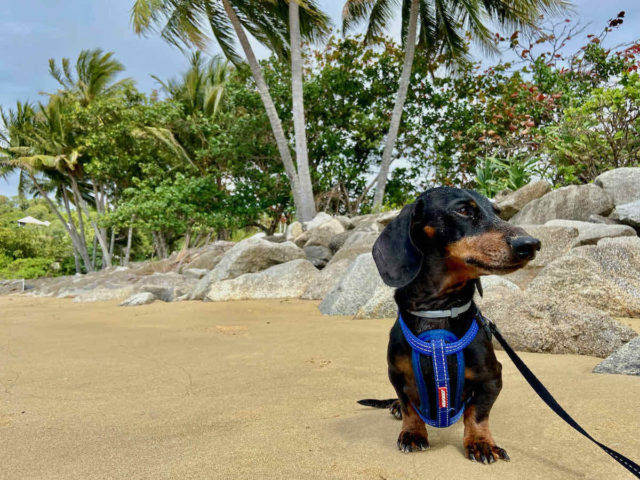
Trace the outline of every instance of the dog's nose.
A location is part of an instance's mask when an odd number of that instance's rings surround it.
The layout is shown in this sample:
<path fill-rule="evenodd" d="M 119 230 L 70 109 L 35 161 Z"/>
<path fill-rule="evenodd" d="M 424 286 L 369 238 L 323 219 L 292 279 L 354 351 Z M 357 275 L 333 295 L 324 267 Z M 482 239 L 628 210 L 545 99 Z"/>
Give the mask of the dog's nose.
<path fill-rule="evenodd" d="M 540 240 L 530 236 L 521 236 L 519 237 L 507 238 L 507 241 L 516 257 L 523 260 L 532 259 L 535 255 L 536 251 L 540 250 L 541 246 Z"/>

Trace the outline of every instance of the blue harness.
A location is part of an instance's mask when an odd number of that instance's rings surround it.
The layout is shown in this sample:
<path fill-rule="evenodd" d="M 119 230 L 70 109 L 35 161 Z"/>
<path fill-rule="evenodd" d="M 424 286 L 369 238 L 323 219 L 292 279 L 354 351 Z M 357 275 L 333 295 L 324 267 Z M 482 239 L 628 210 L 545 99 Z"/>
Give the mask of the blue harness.
<path fill-rule="evenodd" d="M 444 428 L 452 425 L 457 422 L 462 415 L 466 406 L 462 401 L 462 392 L 464 384 L 464 371 L 465 367 L 463 351 L 474 339 L 479 329 L 478 323 L 474 318 L 468 331 L 459 340 L 452 332 L 443 329 L 429 330 L 416 336 L 410 331 L 399 312 L 399 322 L 403 333 L 412 350 L 412 364 L 420 400 L 420 406 L 412 405 L 425 424 L 439 428 Z M 436 409 L 431 405 L 421 363 L 421 356 L 431 357 L 435 380 L 435 399 Z M 448 355 L 456 355 L 457 365 L 457 378 L 453 379 L 456 383 L 454 400 L 450 398 L 450 379 L 447 359 Z"/>

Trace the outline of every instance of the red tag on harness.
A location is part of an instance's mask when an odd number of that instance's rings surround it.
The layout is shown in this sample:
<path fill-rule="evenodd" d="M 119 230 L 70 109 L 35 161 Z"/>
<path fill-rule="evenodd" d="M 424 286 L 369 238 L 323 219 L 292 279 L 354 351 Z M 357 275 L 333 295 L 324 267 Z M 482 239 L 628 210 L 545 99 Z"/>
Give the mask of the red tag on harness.
<path fill-rule="evenodd" d="M 447 387 L 439 387 L 438 390 L 438 396 L 439 408 L 448 408 L 448 391 Z"/>

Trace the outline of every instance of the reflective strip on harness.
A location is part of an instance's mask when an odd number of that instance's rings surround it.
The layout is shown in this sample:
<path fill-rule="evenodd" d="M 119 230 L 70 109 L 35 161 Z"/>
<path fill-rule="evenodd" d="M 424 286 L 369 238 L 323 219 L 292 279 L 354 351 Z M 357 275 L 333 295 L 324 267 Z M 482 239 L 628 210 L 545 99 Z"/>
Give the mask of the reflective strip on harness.
<path fill-rule="evenodd" d="M 420 401 L 420 406 L 412 405 L 424 422 L 431 426 L 442 428 L 452 425 L 461 417 L 465 408 L 461 401 L 464 382 L 464 360 L 463 351 L 474 339 L 479 329 L 478 324 L 474 318 L 468 331 L 459 339 L 451 332 L 447 330 L 431 330 L 421 333 L 419 337 L 415 336 L 406 325 L 400 313 L 399 322 L 405 338 L 412 349 L 412 364 Z M 422 355 L 431 357 L 434 371 L 435 391 L 435 410 L 431 413 L 431 406 L 422 368 L 421 361 Z M 455 398 L 450 398 L 451 386 L 447 359 L 448 355 L 456 355 L 457 367 Z"/>

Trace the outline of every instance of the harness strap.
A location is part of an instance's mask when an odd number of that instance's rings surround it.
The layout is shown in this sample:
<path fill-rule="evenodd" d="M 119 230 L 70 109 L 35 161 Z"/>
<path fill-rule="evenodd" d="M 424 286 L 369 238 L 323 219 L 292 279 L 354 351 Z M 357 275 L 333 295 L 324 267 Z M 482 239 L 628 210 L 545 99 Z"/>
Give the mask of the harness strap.
<path fill-rule="evenodd" d="M 399 322 L 405 338 L 413 350 L 414 350 L 424 355 L 432 356 L 434 352 L 431 343 L 421 340 L 411 332 L 404 321 L 401 314 L 399 312 Z M 444 346 L 444 353 L 447 355 L 456 353 L 467 347 L 474 339 L 479 329 L 478 323 L 474 319 L 468 331 L 456 342 L 448 343 Z"/>
<path fill-rule="evenodd" d="M 412 364 L 420 401 L 420 406 L 413 405 L 414 409 L 425 423 L 431 426 L 441 428 L 447 427 L 458 421 L 466 408 L 461 401 L 464 378 L 464 359 L 462 351 L 473 341 L 479 329 L 478 321 L 474 318 L 468 331 L 459 339 L 451 332 L 447 330 L 429 330 L 422 333 L 417 337 L 410 330 L 399 312 L 398 319 L 404 336 L 412 350 Z M 431 356 L 435 380 L 435 405 L 431 404 L 421 365 L 421 356 Z M 451 386 L 447 356 L 456 354 L 457 368 L 455 398 L 451 398 Z M 430 419 L 432 411 L 435 417 Z"/>
<path fill-rule="evenodd" d="M 489 329 L 494 335 L 496 339 L 532 388 L 545 403 L 562 419 L 580 433 L 597 445 L 630 472 L 637 478 L 640 478 L 640 466 L 628 458 L 594 439 L 591 435 L 582 428 L 558 403 L 551 394 L 515 352 L 503 337 L 494 323 L 480 315 L 481 320 L 485 329 Z"/>

